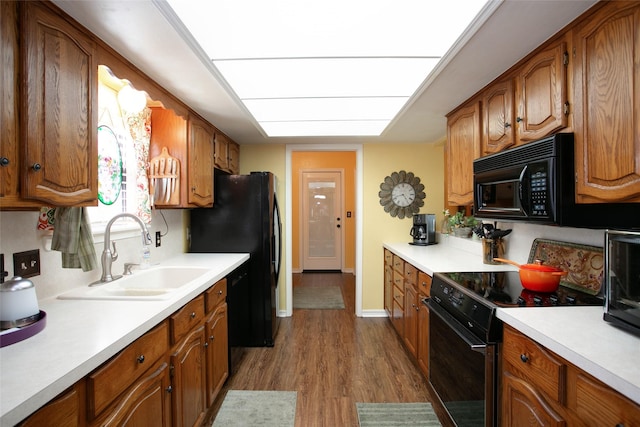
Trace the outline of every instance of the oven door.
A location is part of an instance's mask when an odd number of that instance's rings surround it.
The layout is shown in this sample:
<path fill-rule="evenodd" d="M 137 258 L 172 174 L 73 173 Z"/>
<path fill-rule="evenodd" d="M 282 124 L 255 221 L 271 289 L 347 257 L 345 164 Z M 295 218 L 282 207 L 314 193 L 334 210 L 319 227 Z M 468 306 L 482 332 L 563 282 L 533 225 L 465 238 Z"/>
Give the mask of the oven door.
<path fill-rule="evenodd" d="M 495 345 L 485 343 L 466 329 L 462 324 L 431 299 L 428 304 L 430 309 L 429 330 L 430 336 L 429 359 L 429 381 L 452 420 L 458 427 L 497 426 L 496 411 L 497 398 L 496 375 L 497 357 Z"/>

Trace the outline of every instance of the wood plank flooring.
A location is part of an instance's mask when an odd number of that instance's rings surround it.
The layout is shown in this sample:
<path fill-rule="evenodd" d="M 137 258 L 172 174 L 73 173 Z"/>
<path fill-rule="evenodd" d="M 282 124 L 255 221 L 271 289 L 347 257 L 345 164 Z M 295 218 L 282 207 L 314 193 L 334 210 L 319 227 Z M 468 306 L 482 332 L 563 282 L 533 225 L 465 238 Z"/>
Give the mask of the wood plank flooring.
<path fill-rule="evenodd" d="M 232 348 L 232 374 L 210 411 L 203 425 L 210 426 L 228 390 L 272 390 L 297 391 L 296 427 L 331 426 L 358 426 L 355 402 L 426 402 L 431 400 L 427 381 L 405 352 L 398 336 L 387 318 L 359 318 L 355 316 L 355 279 L 353 275 L 340 273 L 307 273 L 294 275 L 293 286 L 341 286 L 346 309 L 342 310 L 307 310 L 295 309 L 291 318 L 282 318 L 273 348 Z"/>

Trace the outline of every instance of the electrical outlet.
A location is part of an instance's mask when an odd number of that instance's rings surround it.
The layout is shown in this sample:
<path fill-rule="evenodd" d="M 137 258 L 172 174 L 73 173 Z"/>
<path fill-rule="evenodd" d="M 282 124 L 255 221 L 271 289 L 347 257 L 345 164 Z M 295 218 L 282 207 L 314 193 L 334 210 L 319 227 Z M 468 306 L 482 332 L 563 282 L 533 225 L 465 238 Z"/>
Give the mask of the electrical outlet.
<path fill-rule="evenodd" d="M 26 278 L 40 275 L 40 258 L 39 249 L 27 251 L 13 254 L 14 270 L 14 276 L 18 276 Z"/>
<path fill-rule="evenodd" d="M 160 231 L 156 231 L 155 238 L 155 245 L 156 247 L 160 247 L 161 245 L 161 235 Z"/>

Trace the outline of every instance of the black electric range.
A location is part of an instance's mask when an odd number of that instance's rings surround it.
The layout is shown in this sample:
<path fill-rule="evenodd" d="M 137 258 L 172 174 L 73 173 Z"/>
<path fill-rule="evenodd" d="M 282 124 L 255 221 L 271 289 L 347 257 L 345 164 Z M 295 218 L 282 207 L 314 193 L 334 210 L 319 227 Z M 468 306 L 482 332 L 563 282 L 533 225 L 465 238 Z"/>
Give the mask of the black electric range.
<path fill-rule="evenodd" d="M 603 298 L 565 287 L 560 285 L 557 291 L 550 293 L 535 292 L 525 289 L 522 285 L 517 271 L 503 271 L 501 272 L 464 272 L 434 273 L 431 291 L 431 297 L 434 301 L 462 323 L 475 335 L 490 342 L 495 342 L 501 335 L 501 328 L 495 314 L 496 308 L 525 307 L 580 306 L 594 306 L 603 305 Z"/>

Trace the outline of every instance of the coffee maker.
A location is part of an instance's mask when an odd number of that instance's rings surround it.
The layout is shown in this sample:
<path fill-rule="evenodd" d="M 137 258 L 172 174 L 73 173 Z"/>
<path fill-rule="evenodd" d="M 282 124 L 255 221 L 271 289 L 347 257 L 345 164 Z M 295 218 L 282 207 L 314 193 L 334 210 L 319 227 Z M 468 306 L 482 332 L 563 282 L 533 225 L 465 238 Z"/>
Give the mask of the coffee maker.
<path fill-rule="evenodd" d="M 413 242 L 410 242 L 410 244 L 423 246 L 435 244 L 436 243 L 435 234 L 435 214 L 413 214 L 413 225 L 409 234 L 413 237 Z"/>

